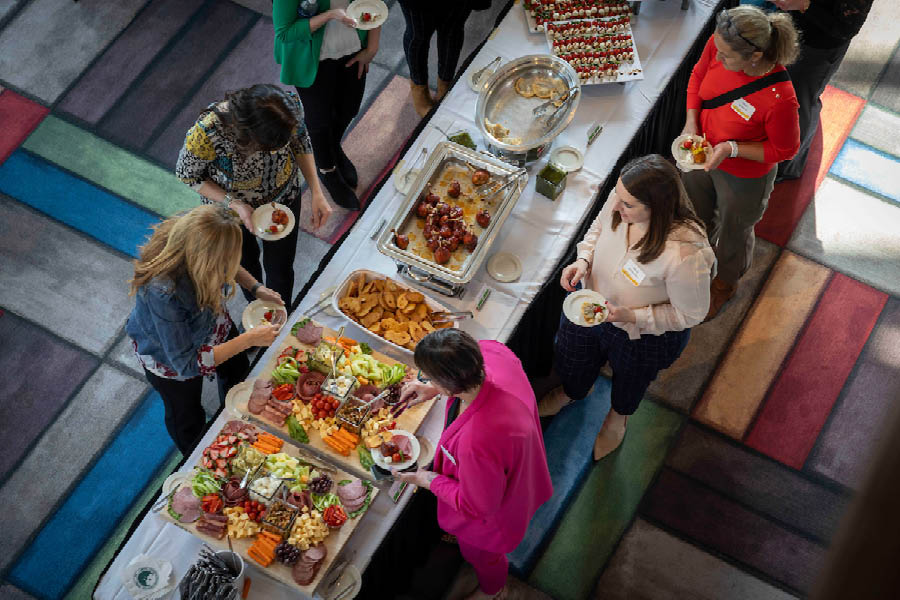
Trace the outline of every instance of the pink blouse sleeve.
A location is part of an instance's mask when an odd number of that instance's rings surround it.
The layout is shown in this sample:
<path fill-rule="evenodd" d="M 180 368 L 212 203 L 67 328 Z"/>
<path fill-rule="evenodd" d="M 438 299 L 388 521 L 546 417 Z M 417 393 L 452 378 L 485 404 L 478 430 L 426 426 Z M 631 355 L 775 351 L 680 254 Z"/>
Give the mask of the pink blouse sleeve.
<path fill-rule="evenodd" d="M 501 458 L 495 445 L 496 441 L 483 439 L 478 440 L 477 435 L 466 451 L 459 456 L 459 480 L 441 474 L 431 482 L 430 490 L 440 499 L 465 517 L 474 520 L 480 520 L 497 512 L 502 504 L 506 486 L 506 475 Z"/>
<path fill-rule="evenodd" d="M 680 331 L 697 325 L 703 321 L 709 309 L 711 272 L 715 261 L 714 251 L 706 244 L 698 244 L 682 243 L 680 261 L 666 277 L 665 281 L 669 302 L 635 309 L 636 326 L 640 333 L 657 335 L 670 331 Z"/>

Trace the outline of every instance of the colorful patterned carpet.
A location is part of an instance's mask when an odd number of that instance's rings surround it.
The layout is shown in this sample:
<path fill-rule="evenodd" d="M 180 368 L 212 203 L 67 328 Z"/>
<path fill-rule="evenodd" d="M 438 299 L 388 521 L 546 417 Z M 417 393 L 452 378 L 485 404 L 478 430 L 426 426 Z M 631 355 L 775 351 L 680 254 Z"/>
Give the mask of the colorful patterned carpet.
<path fill-rule="evenodd" d="M 599 465 L 585 465 L 570 493 L 561 498 L 559 526 L 548 528 L 523 579 L 554 598 L 788 598 L 808 593 L 845 508 L 860 483 L 883 416 L 900 394 L 900 219 L 896 181 L 900 172 L 900 59 L 897 3 L 876 0 L 872 15 L 824 96 L 823 126 L 803 179 L 778 186 L 759 232 L 754 268 L 720 318 L 695 329 L 686 354 L 658 381 L 632 421 L 623 448 Z M 137 370 L 122 329 L 132 303 L 126 292 L 131 259 L 152 223 L 197 202 L 197 198 L 170 174 L 184 134 L 197 113 L 227 90 L 278 77 L 271 56 L 271 20 L 254 9 L 268 3 L 221 0 L 0 0 L 0 371 L 0 502 L 6 508 L 0 522 L 8 550 L 0 558 L 0 598 L 85 599 L 137 513 L 180 459 L 163 428 L 160 402 Z M 418 123 L 407 100 L 408 73 L 401 47 L 402 15 L 392 9 L 383 43 L 369 74 L 363 109 L 348 135 L 348 153 L 359 164 L 362 196 Z M 298 290 L 355 216 L 339 210 L 323 232 L 302 233 L 296 266 Z M 485 37 L 493 17 L 470 19 L 465 55 Z M 564 436 L 548 429 L 548 450 L 555 442 Z M 216 408 L 211 389 L 206 406 Z"/>

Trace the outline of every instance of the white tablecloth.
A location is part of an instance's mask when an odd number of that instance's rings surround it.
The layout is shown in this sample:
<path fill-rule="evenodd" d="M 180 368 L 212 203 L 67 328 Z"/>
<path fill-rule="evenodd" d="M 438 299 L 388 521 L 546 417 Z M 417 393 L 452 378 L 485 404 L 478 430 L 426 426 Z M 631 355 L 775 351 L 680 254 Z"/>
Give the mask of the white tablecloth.
<path fill-rule="evenodd" d="M 694 1 L 686 11 L 680 10 L 680 2 L 671 0 L 664 2 L 646 1 L 632 26 L 645 77 L 643 81 L 582 87 L 581 103 L 571 124 L 557 139 L 555 145 L 573 145 L 585 153 L 584 169 L 568 177 L 566 190 L 554 203 L 535 192 L 532 177 L 497 239 L 491 252 L 511 252 L 521 259 L 523 272 L 518 282 L 499 283 L 488 277 L 483 266 L 469 285 L 463 299 L 438 297 L 455 310 L 471 310 L 486 285 L 494 290 L 483 309 L 461 327 L 477 338 L 506 341 L 565 251 L 591 207 L 595 190 L 606 178 L 684 58 L 712 13 L 712 8 Z M 395 263 L 378 252 L 371 237 L 382 221 L 396 211 L 404 199 L 389 181 L 382 188 L 322 273 L 288 324 L 294 322 L 328 289 L 342 282 L 353 269 L 364 268 L 390 275 L 396 273 Z M 121 584 L 120 570 L 137 554 L 145 553 L 172 561 L 178 581 L 196 557 L 202 540 L 149 513 L 128 541 L 98 585 L 94 598 L 124 600 L 130 597 Z M 508 61 L 527 54 L 545 54 L 549 51 L 543 34 L 528 34 L 521 5 L 516 3 L 468 68 L 474 72 L 497 55 Z M 385 493 L 379 494 L 343 551 L 362 572 L 412 494 L 408 489 L 397 505 Z M 476 95 L 467 85 L 467 70 L 430 120 L 442 130 L 467 129 L 475 138 L 479 137 L 474 122 Z M 253 580 L 250 597 L 274 599 L 303 597 L 297 591 L 273 582 L 248 560 L 248 574 Z M 406 155 L 407 165 L 416 159 L 422 147 L 433 148 L 444 136 L 429 124 L 412 145 Z M 434 442 L 439 436 L 443 411 L 438 403 L 418 431 Z M 228 417 L 224 411 L 186 463 L 192 466 L 199 461 L 200 453 L 214 438 Z M 360 334 L 353 324 L 321 312 L 316 319 L 335 329 L 347 324 L 347 336 Z M 590 148 L 586 147 L 587 133 L 596 122 L 603 124 L 603 132 Z M 408 361 L 409 357 L 394 353 L 387 345 L 369 341 L 375 349 Z M 254 377 L 269 360 L 271 349 L 254 370 Z M 528 169 L 532 175 L 545 165 L 544 159 Z M 475 139 L 482 149 L 485 141 Z"/>

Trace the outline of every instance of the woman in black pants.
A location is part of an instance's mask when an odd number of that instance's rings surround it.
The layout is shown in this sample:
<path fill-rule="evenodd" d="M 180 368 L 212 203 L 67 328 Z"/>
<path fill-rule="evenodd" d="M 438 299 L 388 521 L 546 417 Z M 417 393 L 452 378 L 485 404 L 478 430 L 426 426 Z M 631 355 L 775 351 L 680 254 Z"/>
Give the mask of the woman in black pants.
<path fill-rule="evenodd" d="M 165 408 L 165 425 L 177 448 L 186 456 L 191 452 L 205 427 L 205 413 L 201 405 L 202 377 L 218 376 L 221 403 L 228 389 L 246 376 L 249 366 L 245 351 L 253 346 L 268 346 L 276 339 L 280 327 L 262 324 L 238 336 L 224 304 L 239 284 L 257 298 L 284 305 L 279 293 L 263 286 L 241 266 L 241 223 L 235 212 L 219 205 L 203 205 L 159 224 L 135 261 L 131 292 L 136 298 L 135 306 L 126 324 L 126 332 L 131 337 L 134 350 L 149 382 L 162 398 Z"/>
<path fill-rule="evenodd" d="M 484 10 L 490 7 L 492 0 L 456 0 L 452 1 L 426 0 L 398 0 L 406 21 L 406 28 L 404 36 L 404 48 L 411 76 L 411 93 L 414 106 L 418 114 L 423 117 L 430 111 L 436 101 L 439 102 L 446 94 L 454 78 L 459 57 L 463 45 L 465 32 L 464 27 L 471 10 Z M 437 33 L 438 67 L 438 86 L 436 99 L 432 99 L 428 87 L 428 56 L 430 41 L 435 32 Z"/>
<path fill-rule="evenodd" d="M 357 23 L 345 13 L 349 0 L 324 0 L 302 5 L 299 0 L 274 0 L 273 11 L 275 58 L 281 66 L 281 82 L 296 87 L 306 112 L 306 122 L 321 180 L 337 205 L 353 210 L 359 209 L 359 202 L 354 190 L 358 184 L 358 174 L 353 164 L 342 150 L 341 143 L 344 133 L 360 109 L 369 65 L 378 50 L 381 27 L 367 31 L 355 29 Z"/>

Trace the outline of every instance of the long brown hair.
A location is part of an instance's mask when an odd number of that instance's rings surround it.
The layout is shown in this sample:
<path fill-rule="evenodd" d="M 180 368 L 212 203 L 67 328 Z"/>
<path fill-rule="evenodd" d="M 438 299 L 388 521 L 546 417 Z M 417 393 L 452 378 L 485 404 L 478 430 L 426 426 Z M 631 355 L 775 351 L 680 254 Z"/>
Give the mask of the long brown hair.
<path fill-rule="evenodd" d="M 680 177 L 676 168 L 659 154 L 651 154 L 629 161 L 620 171 L 620 179 L 625 189 L 650 211 L 650 223 L 647 233 L 632 247 L 640 251 L 638 262 L 645 264 L 659 257 L 672 230 L 677 226 L 685 226 L 705 236 L 705 227 L 696 215 Z M 617 211 L 612 214 L 611 226 L 614 231 L 621 222 L 621 216 Z"/>
<path fill-rule="evenodd" d="M 180 215 L 173 216 L 157 225 L 148 241 L 140 249 L 140 257 L 134 261 L 134 277 L 129 281 L 131 296 L 155 278 L 161 278 L 175 283 L 180 277 L 187 276 L 191 279 L 199 307 L 220 313 L 225 310 L 222 288 L 226 283 L 231 285 L 231 295 L 235 290 L 235 277 L 240 264 L 242 241 L 242 235 L 238 216 L 233 211 L 217 205 L 202 205 Z"/>
<path fill-rule="evenodd" d="M 227 109 L 217 105 L 213 110 L 222 122 L 233 131 L 237 145 L 243 152 L 268 151 L 279 149 L 288 143 L 298 123 L 296 118 L 287 103 L 288 99 L 285 92 L 279 87 L 268 84 L 258 84 L 226 94 Z"/>

